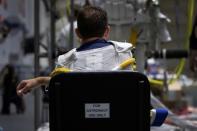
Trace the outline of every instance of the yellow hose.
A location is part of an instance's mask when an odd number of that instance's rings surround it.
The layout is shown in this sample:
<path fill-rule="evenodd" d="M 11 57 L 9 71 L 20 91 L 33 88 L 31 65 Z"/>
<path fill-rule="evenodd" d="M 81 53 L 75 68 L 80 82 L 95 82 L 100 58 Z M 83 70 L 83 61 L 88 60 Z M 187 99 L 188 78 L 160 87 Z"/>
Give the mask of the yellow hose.
<path fill-rule="evenodd" d="M 159 80 L 156 80 L 149 78 L 148 79 L 150 83 L 151 84 L 161 86 L 163 86 L 163 81 Z"/>
<path fill-rule="evenodd" d="M 189 45 L 189 40 L 192 30 L 192 25 L 193 21 L 194 11 L 195 0 L 189 0 L 188 3 L 188 17 L 187 30 L 185 43 L 184 45 L 185 49 L 187 49 L 188 51 Z M 169 83 L 171 84 L 172 83 L 178 79 L 182 73 L 185 65 L 186 61 L 185 59 L 181 59 L 176 69 L 176 77 L 175 79 L 171 79 Z"/>
<path fill-rule="evenodd" d="M 188 5 L 188 17 L 187 30 L 185 43 L 184 45 L 185 49 L 189 50 L 188 49 L 189 45 L 189 40 L 192 30 L 192 26 L 193 20 L 194 10 L 195 0 L 189 0 Z M 176 78 L 173 78 L 169 80 L 168 84 L 172 84 L 174 82 L 179 78 L 183 71 L 186 61 L 185 59 L 181 59 L 178 65 L 175 70 L 176 74 Z M 151 85 L 152 84 L 156 84 L 160 86 L 162 83 L 163 85 L 163 82 L 159 80 L 150 80 Z"/>
<path fill-rule="evenodd" d="M 71 0 L 66 0 L 66 10 L 68 14 L 68 16 L 71 14 L 70 1 Z"/>
<path fill-rule="evenodd" d="M 192 27 L 194 12 L 195 0 L 189 0 L 188 4 L 189 2 L 188 7 L 188 26 L 187 29 L 188 27 L 186 38 L 187 36 L 186 40 L 185 47 L 187 50 L 189 46 L 189 39 L 192 31 Z"/>
<path fill-rule="evenodd" d="M 132 44 L 135 48 L 137 43 L 137 36 L 138 38 L 137 34 L 138 36 L 137 32 L 137 29 L 133 27 L 132 26 L 131 33 L 131 34 L 129 38 L 129 42 L 132 43 Z"/>

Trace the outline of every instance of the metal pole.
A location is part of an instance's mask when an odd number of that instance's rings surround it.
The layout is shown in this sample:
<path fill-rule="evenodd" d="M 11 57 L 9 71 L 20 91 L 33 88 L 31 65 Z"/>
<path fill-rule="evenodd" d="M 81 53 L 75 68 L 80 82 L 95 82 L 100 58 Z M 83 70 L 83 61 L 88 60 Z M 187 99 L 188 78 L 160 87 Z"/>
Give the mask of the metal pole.
<path fill-rule="evenodd" d="M 40 10 L 40 4 L 39 0 L 35 0 L 34 3 L 34 32 L 35 44 L 34 42 L 35 46 L 34 67 L 35 71 L 34 69 L 35 74 L 34 74 L 36 78 L 39 74 L 39 64 L 40 66 L 39 57 L 39 46 L 40 30 L 40 14 L 39 16 Z M 34 93 L 35 93 L 34 96 L 35 94 L 34 101 L 34 109 L 35 107 L 34 112 L 35 110 L 34 115 L 34 130 L 36 131 L 37 129 L 40 125 L 41 120 L 40 116 L 41 112 L 41 101 L 40 90 L 36 89 Z"/>
<path fill-rule="evenodd" d="M 159 0 L 154 0 L 156 1 L 152 1 L 152 3 L 150 3 L 149 11 L 150 19 L 150 25 L 149 29 L 150 33 L 149 48 L 151 50 L 156 50 L 160 49 L 160 43 L 158 31 L 159 31 L 159 22 L 160 24 L 159 20 L 160 22 L 158 15 L 160 10 L 159 7 Z"/>
<path fill-rule="evenodd" d="M 146 48 L 146 44 L 142 42 L 138 42 L 140 43 L 137 43 L 135 53 L 136 58 L 137 70 L 138 71 L 142 73 L 144 73 L 145 67 L 146 56 L 145 55 Z"/>
<path fill-rule="evenodd" d="M 71 50 L 74 46 L 74 0 L 70 0 L 70 6 L 71 10 L 70 14 L 71 12 L 70 17 L 70 43 L 69 47 Z"/>
<path fill-rule="evenodd" d="M 55 62 L 54 62 L 56 51 L 55 43 L 56 39 L 56 35 L 55 30 L 56 27 L 55 26 L 56 19 L 55 18 L 56 4 L 56 0 L 50 0 L 51 9 L 50 14 L 50 19 L 51 17 L 50 22 L 50 28 L 51 26 L 50 31 L 51 29 L 50 34 L 50 36 L 51 40 L 49 48 L 49 57 L 50 55 L 49 60 L 50 70 L 53 70 L 55 66 Z"/>

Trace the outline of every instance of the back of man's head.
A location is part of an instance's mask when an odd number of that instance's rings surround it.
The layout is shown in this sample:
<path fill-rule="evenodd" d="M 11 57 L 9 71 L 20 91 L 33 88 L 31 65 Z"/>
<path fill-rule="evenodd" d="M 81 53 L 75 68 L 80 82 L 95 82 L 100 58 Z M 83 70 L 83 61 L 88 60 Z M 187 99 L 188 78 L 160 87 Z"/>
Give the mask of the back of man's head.
<path fill-rule="evenodd" d="M 78 16 L 77 19 L 77 24 L 79 32 L 83 39 L 87 39 L 93 37 L 101 37 L 103 36 L 108 25 L 107 14 L 105 11 L 98 7 L 90 6 L 86 6 L 88 7 L 85 7 L 80 11 Z"/>

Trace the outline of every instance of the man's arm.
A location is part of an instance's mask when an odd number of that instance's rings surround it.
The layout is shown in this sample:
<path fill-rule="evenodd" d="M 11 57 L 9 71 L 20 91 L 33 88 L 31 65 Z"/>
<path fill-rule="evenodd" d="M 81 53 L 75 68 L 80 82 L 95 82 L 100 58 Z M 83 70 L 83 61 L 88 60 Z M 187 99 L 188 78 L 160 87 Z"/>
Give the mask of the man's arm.
<path fill-rule="evenodd" d="M 16 91 L 17 89 L 17 94 L 20 95 L 21 95 L 25 94 L 29 92 L 34 88 L 39 87 L 39 86 L 48 84 L 51 78 L 52 77 L 37 77 L 35 78 L 21 81 L 18 85 Z"/>

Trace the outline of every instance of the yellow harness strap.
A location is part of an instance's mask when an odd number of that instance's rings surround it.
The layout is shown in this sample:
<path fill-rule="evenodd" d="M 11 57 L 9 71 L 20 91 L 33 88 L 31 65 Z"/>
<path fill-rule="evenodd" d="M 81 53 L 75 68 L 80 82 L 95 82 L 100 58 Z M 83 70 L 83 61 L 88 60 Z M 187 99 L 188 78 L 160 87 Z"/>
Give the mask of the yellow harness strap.
<path fill-rule="evenodd" d="M 58 67 L 54 69 L 50 74 L 51 78 L 52 77 L 58 74 L 63 73 L 71 72 L 72 70 L 69 69 L 64 67 Z"/>

